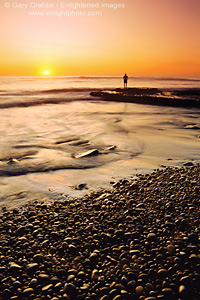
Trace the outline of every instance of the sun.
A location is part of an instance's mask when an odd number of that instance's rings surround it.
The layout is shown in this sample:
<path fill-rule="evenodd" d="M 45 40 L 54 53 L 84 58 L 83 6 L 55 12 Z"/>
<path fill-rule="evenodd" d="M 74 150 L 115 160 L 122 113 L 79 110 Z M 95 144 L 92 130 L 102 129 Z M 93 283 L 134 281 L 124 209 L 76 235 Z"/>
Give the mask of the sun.
<path fill-rule="evenodd" d="M 46 70 L 42 73 L 47 76 L 50 75 L 50 71 Z"/>

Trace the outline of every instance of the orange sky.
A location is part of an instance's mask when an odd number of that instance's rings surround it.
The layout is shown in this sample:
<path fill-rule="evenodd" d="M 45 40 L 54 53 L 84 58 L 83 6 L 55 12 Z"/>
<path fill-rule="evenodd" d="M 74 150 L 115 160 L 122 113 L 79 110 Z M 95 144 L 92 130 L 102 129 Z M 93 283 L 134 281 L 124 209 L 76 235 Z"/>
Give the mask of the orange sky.
<path fill-rule="evenodd" d="M 101 1 L 95 0 L 20 0 L 12 1 L 2 0 L 0 6 L 0 75 L 42 75 L 45 71 L 49 71 L 51 75 L 120 75 L 126 73 L 135 76 L 140 75 L 149 76 L 153 75 L 176 76 L 200 76 L 200 36 L 199 32 L 200 26 L 200 0 L 105 0 Z M 99 8 L 89 9 L 79 8 L 75 10 L 71 8 L 63 8 L 63 5 L 76 2 L 84 4 L 99 4 Z M 70 12 L 84 12 L 86 16 L 47 16 L 48 13 L 63 13 Z M 108 4 L 124 4 L 126 8 L 101 8 L 101 3 Z M 52 8 L 35 8 L 36 4 L 40 4 L 48 3 L 55 6 Z M 89 12 L 100 12 L 102 16 L 87 16 Z M 42 12 L 44 16 L 30 16 L 31 12 Z M 27 8 L 19 8 L 21 4 L 27 4 Z"/>

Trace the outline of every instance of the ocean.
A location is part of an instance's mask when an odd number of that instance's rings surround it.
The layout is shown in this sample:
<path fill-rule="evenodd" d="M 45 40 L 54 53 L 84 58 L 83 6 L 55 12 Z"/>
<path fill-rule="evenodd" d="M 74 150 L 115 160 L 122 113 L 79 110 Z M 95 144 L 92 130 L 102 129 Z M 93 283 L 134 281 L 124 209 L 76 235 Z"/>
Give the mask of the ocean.
<path fill-rule="evenodd" d="M 84 76 L 78 77 L 69 77 L 65 76 L 61 77 L 55 77 L 48 76 L 44 77 L 0 77 L 0 108 L 4 108 L 26 106 L 31 106 L 54 103 L 57 104 L 77 100 L 92 100 L 90 93 L 92 91 L 102 89 L 113 89 L 117 87 L 123 87 L 122 81 L 122 77 L 88 77 Z M 161 78 L 129 77 L 129 87 L 146 87 L 163 89 L 167 90 L 176 89 L 199 88 L 200 84 L 200 78 Z"/>
<path fill-rule="evenodd" d="M 123 178 L 132 179 L 137 175 L 144 172 L 149 172 L 154 169 L 171 165 L 179 166 L 188 161 L 199 162 L 200 154 L 199 150 L 200 138 L 200 109 L 163 107 L 128 103 L 105 102 L 91 96 L 89 92 L 101 89 L 111 89 L 123 87 L 122 77 L 64 77 L 0 77 L 0 112 L 1 116 L 0 137 L 0 207 L 15 208 L 35 200 L 50 201 L 56 199 L 61 200 L 73 197 L 78 197 L 95 190 L 112 187 L 112 183 Z M 165 90 L 195 88 L 200 88 L 200 78 L 155 78 L 129 77 L 128 87 L 151 87 Z"/>

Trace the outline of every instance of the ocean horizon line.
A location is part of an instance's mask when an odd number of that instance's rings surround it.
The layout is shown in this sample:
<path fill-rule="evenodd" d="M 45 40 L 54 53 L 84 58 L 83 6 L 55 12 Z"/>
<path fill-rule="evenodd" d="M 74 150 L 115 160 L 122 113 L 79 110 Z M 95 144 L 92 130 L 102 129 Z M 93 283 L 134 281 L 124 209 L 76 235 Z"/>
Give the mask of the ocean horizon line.
<path fill-rule="evenodd" d="M 34 78 L 49 79 L 69 79 L 73 78 L 82 79 L 107 79 L 115 79 L 122 78 L 122 75 L 0 75 L 0 78 L 31 78 L 36 79 Z M 175 80 L 184 81 L 200 81 L 200 76 L 152 76 L 137 76 L 131 75 L 130 74 L 129 79 L 137 79 L 158 80 L 162 80 L 171 81 Z"/>

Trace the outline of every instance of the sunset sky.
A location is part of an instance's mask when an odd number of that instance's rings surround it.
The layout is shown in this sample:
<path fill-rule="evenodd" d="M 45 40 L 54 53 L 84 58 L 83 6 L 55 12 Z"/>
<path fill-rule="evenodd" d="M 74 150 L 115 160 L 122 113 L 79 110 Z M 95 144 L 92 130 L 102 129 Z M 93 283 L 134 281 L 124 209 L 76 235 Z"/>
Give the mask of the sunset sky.
<path fill-rule="evenodd" d="M 69 75 L 120 75 L 126 72 L 130 75 L 135 76 L 200 76 L 200 0 L 104 0 L 100 1 L 96 0 L 37 0 L 33 1 L 29 0 L 2 0 L 0 6 L 0 75 L 45 75 Z M 67 7 L 70 3 L 95 4 L 97 8 L 79 8 L 75 9 Z M 101 4 L 121 4 L 121 8 L 101 8 Z M 63 14 L 67 12 L 79 13 L 84 12 L 85 16 L 69 16 Z M 54 7 L 37 8 L 46 3 Z M 44 15 L 36 16 L 30 15 L 39 12 Z M 90 12 L 100 15 L 89 16 Z"/>

